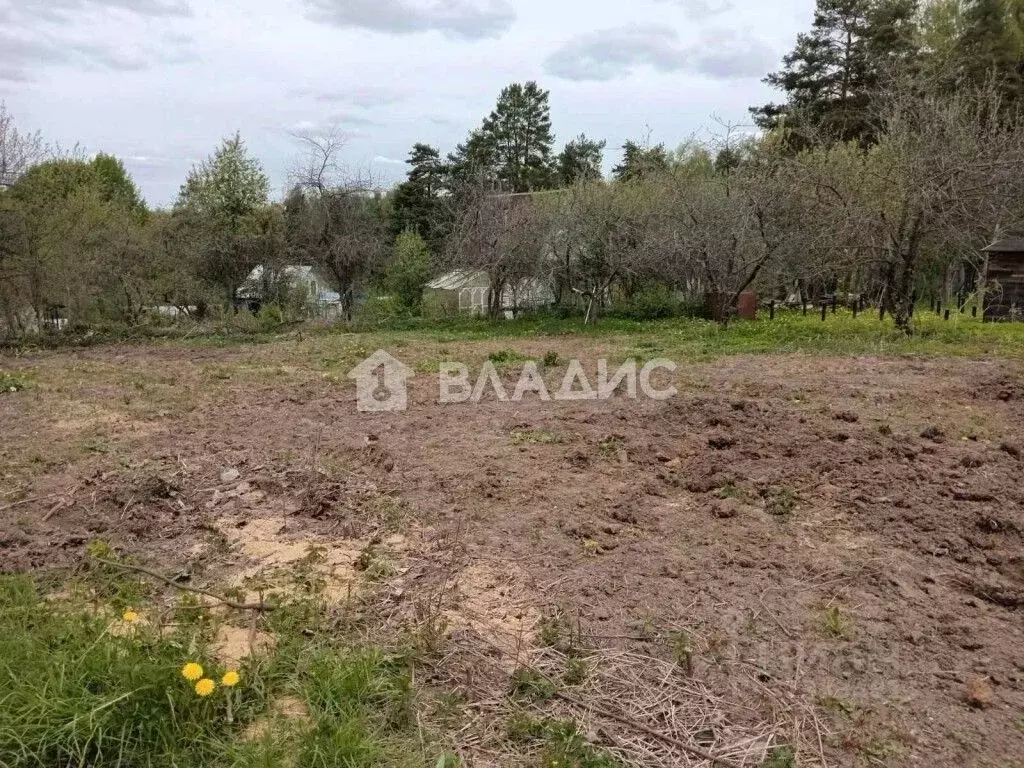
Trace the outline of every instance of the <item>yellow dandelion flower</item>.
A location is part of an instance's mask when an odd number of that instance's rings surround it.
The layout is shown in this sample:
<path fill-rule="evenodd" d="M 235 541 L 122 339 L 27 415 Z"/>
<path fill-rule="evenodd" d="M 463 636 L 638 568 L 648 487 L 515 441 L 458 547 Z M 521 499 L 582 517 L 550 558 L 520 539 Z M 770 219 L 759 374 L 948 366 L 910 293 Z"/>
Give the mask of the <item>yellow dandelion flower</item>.
<path fill-rule="evenodd" d="M 198 680 L 203 677 L 204 672 L 203 668 L 199 663 L 190 662 L 185 664 L 181 670 L 181 675 L 187 680 L 193 682 Z"/>
<path fill-rule="evenodd" d="M 240 676 L 238 672 L 234 670 L 229 670 L 222 676 L 221 684 L 226 687 L 235 687 L 240 681 Z"/>
<path fill-rule="evenodd" d="M 217 686 L 212 679 L 204 678 L 195 683 L 195 690 L 197 694 L 202 697 L 206 697 L 212 694 Z"/>
<path fill-rule="evenodd" d="M 138 621 L 140 617 L 136 611 L 130 609 L 125 611 L 122 615 L 122 620 L 126 623 L 130 624 L 134 623 Z"/>

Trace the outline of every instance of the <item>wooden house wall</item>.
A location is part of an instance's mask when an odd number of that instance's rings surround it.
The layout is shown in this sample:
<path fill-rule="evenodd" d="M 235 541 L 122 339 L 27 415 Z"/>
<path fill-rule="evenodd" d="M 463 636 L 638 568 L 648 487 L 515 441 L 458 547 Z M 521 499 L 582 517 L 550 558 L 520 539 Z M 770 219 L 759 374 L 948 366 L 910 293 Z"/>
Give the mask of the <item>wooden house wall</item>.
<path fill-rule="evenodd" d="M 986 320 L 1024 320 L 1024 252 L 1016 253 L 1004 253 L 991 253 L 988 261 L 986 301 L 984 316 Z"/>

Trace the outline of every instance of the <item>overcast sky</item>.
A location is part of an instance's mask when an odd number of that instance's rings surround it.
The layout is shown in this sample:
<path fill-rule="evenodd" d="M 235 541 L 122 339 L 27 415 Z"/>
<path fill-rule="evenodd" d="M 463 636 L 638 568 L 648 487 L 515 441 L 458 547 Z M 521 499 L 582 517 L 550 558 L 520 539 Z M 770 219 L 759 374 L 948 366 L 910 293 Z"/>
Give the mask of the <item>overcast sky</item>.
<path fill-rule="evenodd" d="M 712 115 L 734 121 L 747 120 L 746 108 L 774 95 L 760 81 L 810 24 L 814 0 L 346 0 L 0 0 L 0 95 L 22 129 L 41 129 L 49 140 L 121 156 L 151 205 L 169 205 L 191 166 L 209 154 L 224 136 L 239 130 L 268 173 L 276 196 L 282 195 L 296 147 L 290 133 L 335 123 L 348 134 L 347 164 L 372 170 L 385 186 L 404 176 L 404 161 L 413 142 L 426 141 L 448 152 L 490 111 L 503 85 L 533 79 L 549 91 L 557 146 L 581 132 L 608 141 L 606 167 L 617 161 L 624 140 L 649 138 L 673 146 L 713 128 Z"/>

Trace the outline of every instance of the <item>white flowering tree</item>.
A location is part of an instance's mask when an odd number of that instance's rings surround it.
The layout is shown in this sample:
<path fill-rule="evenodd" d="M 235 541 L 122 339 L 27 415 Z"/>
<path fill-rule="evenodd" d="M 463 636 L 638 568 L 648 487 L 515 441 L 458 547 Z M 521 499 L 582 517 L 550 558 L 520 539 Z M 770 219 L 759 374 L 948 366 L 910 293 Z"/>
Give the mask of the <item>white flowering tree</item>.
<path fill-rule="evenodd" d="M 238 289 L 263 254 L 259 242 L 261 235 L 261 216 L 268 207 L 269 182 L 258 160 L 250 156 L 240 134 L 226 139 L 211 157 L 193 168 L 180 191 L 175 210 L 185 225 L 182 229 L 201 273 L 222 287 L 228 300 L 233 303 Z"/>

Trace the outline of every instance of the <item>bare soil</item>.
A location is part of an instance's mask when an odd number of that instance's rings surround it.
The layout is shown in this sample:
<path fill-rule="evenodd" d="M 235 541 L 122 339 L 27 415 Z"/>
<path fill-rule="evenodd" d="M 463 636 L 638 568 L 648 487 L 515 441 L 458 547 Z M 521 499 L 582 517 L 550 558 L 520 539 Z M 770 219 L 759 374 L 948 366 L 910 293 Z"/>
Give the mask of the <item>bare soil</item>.
<path fill-rule="evenodd" d="M 730 739 L 732 764 L 758 765 L 771 743 L 793 743 L 801 765 L 1014 766 L 1024 761 L 1024 385 L 1019 362 L 947 359 L 750 356 L 680 367 L 675 377 L 680 394 L 665 403 L 617 396 L 605 401 L 438 404 L 435 377 L 421 373 L 414 379 L 407 412 L 360 415 L 344 368 L 330 375 L 307 366 L 283 345 L 251 349 L 115 347 L 5 361 L 5 368 L 32 371 L 36 386 L 0 397 L 0 572 L 78 568 L 88 541 L 99 539 L 200 585 L 235 583 L 255 566 L 291 567 L 313 545 L 326 548 L 330 586 L 341 600 L 368 547 L 389 562 L 375 577 L 396 616 L 439 595 L 453 646 L 432 681 L 481 699 L 480 680 L 500 683 L 524 657 L 542 659 L 572 638 L 612 664 L 650 658 L 647 671 L 661 676 L 627 712 L 646 727 L 722 755 Z M 483 703 L 473 724 L 455 735 L 480 766 L 502 762 Z M 637 755 L 597 713 L 560 702 L 592 727 L 592 740 Z M 598 339 L 565 338 L 559 355 L 579 357 L 589 371 L 610 348 Z M 666 741 L 663 764 L 709 764 Z M 453 359 L 487 353 L 482 341 L 446 349 Z M 521 354 L 542 357 L 551 343 L 512 343 Z M 705 723 L 683 704 L 703 696 Z M 408 347 L 397 352 L 411 364 L 426 353 Z M 572 696 L 604 695 L 596 683 Z M 565 367 L 547 371 L 557 383 Z"/>

